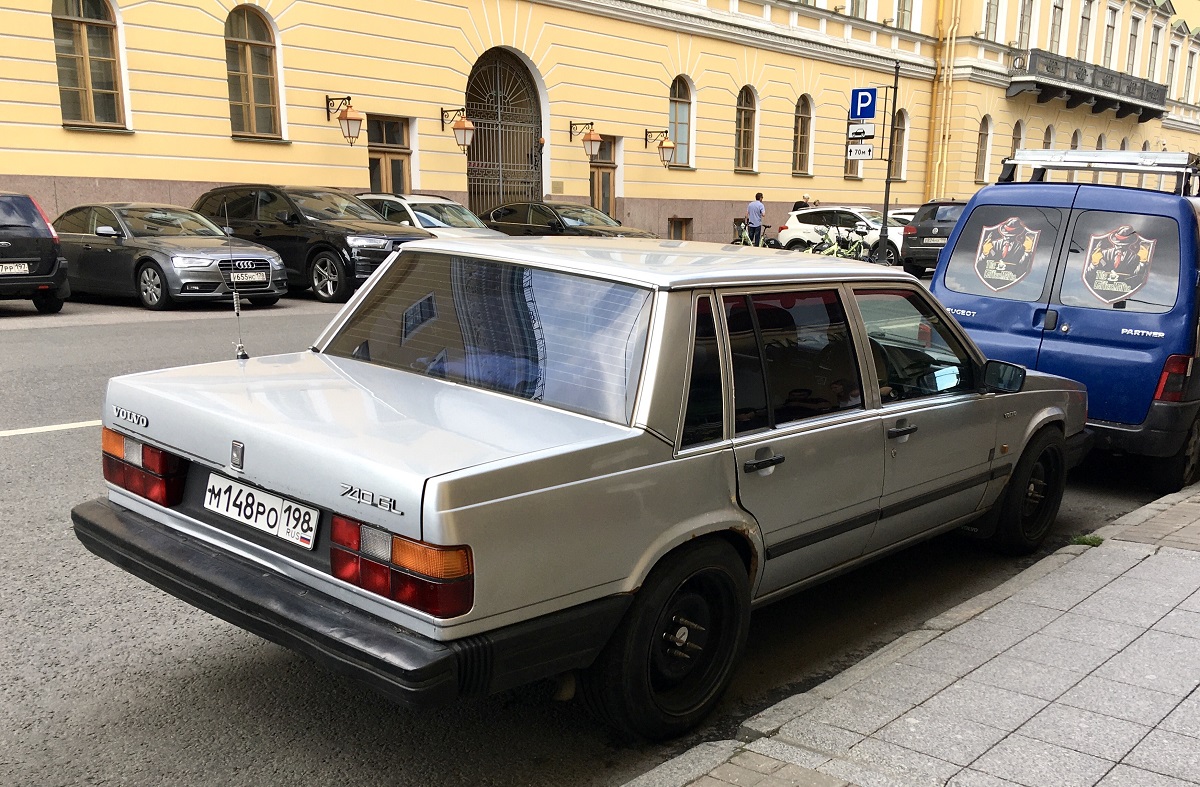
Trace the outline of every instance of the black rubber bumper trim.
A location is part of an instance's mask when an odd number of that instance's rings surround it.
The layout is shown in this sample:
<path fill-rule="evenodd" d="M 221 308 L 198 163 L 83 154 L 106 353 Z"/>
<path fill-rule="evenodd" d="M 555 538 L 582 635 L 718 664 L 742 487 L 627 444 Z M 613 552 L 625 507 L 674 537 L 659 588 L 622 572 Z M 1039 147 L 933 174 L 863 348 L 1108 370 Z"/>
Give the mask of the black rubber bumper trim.
<path fill-rule="evenodd" d="M 81 504 L 72 511 L 75 533 L 87 549 L 168 593 L 233 624 L 310 657 L 334 671 L 359 679 L 396 702 L 410 706 L 429 706 L 449 702 L 458 696 L 457 659 L 449 646 L 403 630 L 386 621 L 307 588 L 297 582 L 211 548 L 103 499 Z"/>
<path fill-rule="evenodd" d="M 460 695 L 493 693 L 591 664 L 622 619 L 633 597 L 629 594 L 609 596 L 492 631 L 442 643 L 402 629 L 389 622 L 242 559 L 217 550 L 102 498 L 76 507 L 72 512 L 75 534 L 87 549 L 168 593 L 233 624 L 310 657 L 334 671 L 356 678 L 403 706 L 433 706 L 448 702 Z"/>
<path fill-rule="evenodd" d="M 1096 436 L 1094 431 L 1090 429 L 1084 429 L 1066 439 L 1066 455 L 1067 469 L 1071 469 L 1080 464 L 1090 451 L 1096 442 Z"/>

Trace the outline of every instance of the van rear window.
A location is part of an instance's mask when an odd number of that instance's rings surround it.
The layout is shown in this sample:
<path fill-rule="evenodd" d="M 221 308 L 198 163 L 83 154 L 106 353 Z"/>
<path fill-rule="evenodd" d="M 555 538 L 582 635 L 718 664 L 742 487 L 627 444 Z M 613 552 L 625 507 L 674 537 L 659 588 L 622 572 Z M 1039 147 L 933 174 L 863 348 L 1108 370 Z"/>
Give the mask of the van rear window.
<path fill-rule="evenodd" d="M 1175 304 L 1178 290 L 1180 261 L 1179 228 L 1175 220 L 1165 217 L 1102 211 L 1079 211 L 1073 227 L 1065 272 L 1058 300 L 1064 305 L 1101 309 L 1123 309 L 1131 312 L 1158 313 L 1169 311 Z"/>
<path fill-rule="evenodd" d="M 1040 300 L 1045 292 L 1053 253 L 1063 219 L 1063 212 L 1059 209 L 1040 207 L 983 205 L 976 208 L 970 215 L 958 239 L 946 270 L 945 282 L 948 289 L 958 292 L 1013 300 L 1030 301 Z"/>

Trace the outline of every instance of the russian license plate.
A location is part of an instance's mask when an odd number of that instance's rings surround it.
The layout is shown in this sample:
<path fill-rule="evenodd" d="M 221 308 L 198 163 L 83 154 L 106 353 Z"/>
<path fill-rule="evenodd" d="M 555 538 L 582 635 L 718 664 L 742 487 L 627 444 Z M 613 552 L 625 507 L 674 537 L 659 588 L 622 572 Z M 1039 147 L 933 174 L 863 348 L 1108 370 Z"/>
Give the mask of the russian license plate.
<path fill-rule="evenodd" d="M 927 237 L 922 240 L 925 245 L 944 246 L 946 245 L 948 238 L 944 237 Z"/>
<path fill-rule="evenodd" d="M 0 275 L 4 275 L 29 274 L 29 267 L 28 263 L 0 263 Z"/>
<path fill-rule="evenodd" d="M 205 509 L 279 537 L 306 549 L 312 549 L 315 545 L 319 515 L 317 510 L 284 498 L 242 484 L 214 473 L 210 473 L 204 500 Z"/>
<path fill-rule="evenodd" d="M 267 273 L 263 271 L 253 271 L 249 272 L 243 271 L 235 271 L 231 273 L 231 281 L 236 282 L 263 282 L 267 281 Z"/>

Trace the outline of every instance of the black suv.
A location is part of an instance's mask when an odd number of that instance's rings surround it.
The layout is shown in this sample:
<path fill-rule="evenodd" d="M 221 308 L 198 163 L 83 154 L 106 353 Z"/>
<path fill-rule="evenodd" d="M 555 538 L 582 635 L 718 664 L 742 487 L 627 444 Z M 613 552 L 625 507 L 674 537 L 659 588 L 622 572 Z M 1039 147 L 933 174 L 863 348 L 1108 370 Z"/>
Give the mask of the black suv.
<path fill-rule="evenodd" d="M 355 196 L 334 188 L 257 185 L 234 185 L 211 190 L 197 199 L 194 209 L 221 226 L 231 227 L 233 236 L 271 247 L 282 257 L 291 287 L 311 288 L 319 301 L 344 302 L 403 242 L 434 237 L 429 231 L 388 222 Z"/>
<path fill-rule="evenodd" d="M 59 312 L 70 293 L 67 277 L 67 261 L 62 255 L 58 236 L 38 204 L 28 195 L 0 192 L 0 299 L 31 299 L 39 312 L 48 314 Z"/>
<path fill-rule="evenodd" d="M 939 254 L 944 247 L 965 206 L 965 202 L 949 199 L 938 199 L 926 203 L 919 208 L 910 223 L 904 226 L 901 259 L 905 271 L 917 277 L 937 266 Z"/>

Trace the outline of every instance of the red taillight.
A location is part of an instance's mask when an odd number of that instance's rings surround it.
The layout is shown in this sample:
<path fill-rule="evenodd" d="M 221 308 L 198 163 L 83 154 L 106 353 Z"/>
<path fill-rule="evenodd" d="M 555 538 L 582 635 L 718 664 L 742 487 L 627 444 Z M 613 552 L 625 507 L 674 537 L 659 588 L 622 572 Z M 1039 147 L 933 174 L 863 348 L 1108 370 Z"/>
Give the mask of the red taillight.
<path fill-rule="evenodd" d="M 1171 355 L 1166 359 L 1154 397 L 1156 401 L 1171 402 L 1179 402 L 1183 401 L 1184 392 L 1190 372 L 1192 357 L 1183 355 Z"/>
<path fill-rule="evenodd" d="M 105 480 L 125 490 L 166 507 L 174 506 L 182 502 L 188 462 L 184 459 L 104 427 L 102 432 L 103 472 Z"/>
<path fill-rule="evenodd" d="M 59 243 L 59 237 L 49 218 L 36 200 L 31 197 L 31 201 L 37 211 L 40 215 L 51 234 L 55 242 Z"/>
<path fill-rule="evenodd" d="M 470 549 L 465 546 L 444 547 L 406 539 L 335 514 L 332 522 L 331 539 L 337 546 L 331 547 L 330 558 L 331 573 L 336 577 L 369 591 L 440 618 L 456 617 L 469 611 L 474 604 L 473 562 Z"/>
<path fill-rule="evenodd" d="M 784 225 L 780 225 L 778 229 L 778 232 L 782 232 L 788 229 L 788 228 L 786 224 Z"/>
<path fill-rule="evenodd" d="M 902 232 L 903 235 L 915 235 L 917 231 L 916 227 L 911 224 L 904 225 Z"/>

